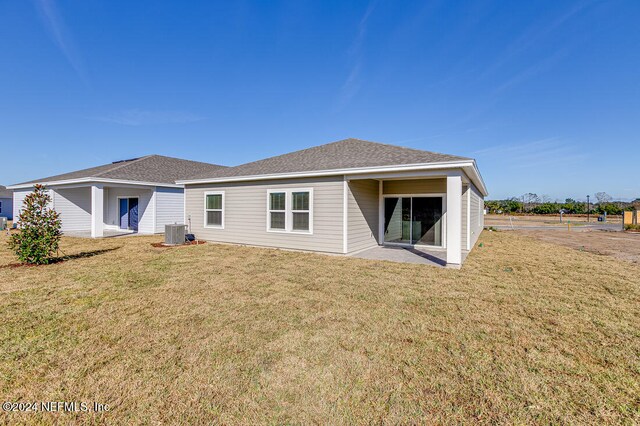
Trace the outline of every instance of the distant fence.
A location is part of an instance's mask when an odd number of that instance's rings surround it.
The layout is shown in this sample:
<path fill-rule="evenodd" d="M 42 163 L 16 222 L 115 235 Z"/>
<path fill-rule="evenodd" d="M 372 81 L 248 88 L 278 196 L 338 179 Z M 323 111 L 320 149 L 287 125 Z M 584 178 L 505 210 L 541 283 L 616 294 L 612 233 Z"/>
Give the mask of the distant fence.
<path fill-rule="evenodd" d="M 625 211 L 623 217 L 623 226 L 626 225 L 638 225 L 640 221 L 640 213 L 639 209 L 634 211 Z"/>

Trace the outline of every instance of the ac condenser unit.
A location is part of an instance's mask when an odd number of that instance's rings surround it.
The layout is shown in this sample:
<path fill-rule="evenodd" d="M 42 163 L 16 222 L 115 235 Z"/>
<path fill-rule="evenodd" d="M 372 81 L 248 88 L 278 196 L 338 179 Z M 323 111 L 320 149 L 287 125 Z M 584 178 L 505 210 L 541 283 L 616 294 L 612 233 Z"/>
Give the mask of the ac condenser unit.
<path fill-rule="evenodd" d="M 171 225 L 165 225 L 165 244 L 172 245 L 180 245 L 185 243 L 186 225 L 173 224 Z"/>

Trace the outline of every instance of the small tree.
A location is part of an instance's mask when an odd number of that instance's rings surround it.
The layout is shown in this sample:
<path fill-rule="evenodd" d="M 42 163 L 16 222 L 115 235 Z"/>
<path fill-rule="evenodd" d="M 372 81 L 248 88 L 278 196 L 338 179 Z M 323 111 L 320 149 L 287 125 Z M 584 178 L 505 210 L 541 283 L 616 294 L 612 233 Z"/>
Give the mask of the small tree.
<path fill-rule="evenodd" d="M 605 192 L 597 192 L 595 195 L 595 196 L 597 200 L 598 204 L 605 204 L 610 202 L 612 198 L 611 197 L 610 195 Z"/>
<path fill-rule="evenodd" d="M 522 195 L 523 211 L 524 212 L 528 211 L 529 210 L 533 207 L 532 204 L 536 204 L 540 203 L 540 199 L 537 194 L 533 193 L 527 193 Z"/>
<path fill-rule="evenodd" d="M 11 235 L 9 242 L 9 246 L 21 261 L 32 264 L 48 264 L 52 254 L 58 250 L 61 231 L 61 222 L 59 213 L 48 206 L 51 200 L 43 185 L 36 185 L 34 191 L 26 196 L 24 200 L 24 207 L 20 213 L 17 224 L 20 231 Z"/>

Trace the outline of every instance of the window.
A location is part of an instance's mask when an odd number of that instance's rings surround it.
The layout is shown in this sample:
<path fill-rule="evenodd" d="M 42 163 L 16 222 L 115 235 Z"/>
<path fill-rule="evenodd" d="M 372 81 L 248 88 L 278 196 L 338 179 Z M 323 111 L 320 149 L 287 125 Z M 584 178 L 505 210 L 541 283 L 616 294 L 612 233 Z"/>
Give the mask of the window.
<path fill-rule="evenodd" d="M 206 192 L 205 195 L 204 222 L 205 220 L 204 226 L 210 228 L 224 228 L 224 192 Z"/>
<path fill-rule="evenodd" d="M 268 207 L 267 230 L 274 232 L 287 232 L 312 234 L 312 196 L 313 194 L 312 189 L 296 189 L 294 190 L 274 190 L 268 191 Z"/>
<path fill-rule="evenodd" d="M 298 231 L 309 231 L 309 217 L 310 213 L 309 208 L 309 192 L 292 192 L 292 229 Z"/>
<path fill-rule="evenodd" d="M 274 192 L 269 194 L 269 204 L 270 202 L 269 211 L 270 215 L 269 224 L 269 228 L 275 230 L 286 230 L 286 192 Z"/>
<path fill-rule="evenodd" d="M 2 213 L 2 203 L 0 200 L 0 213 Z"/>

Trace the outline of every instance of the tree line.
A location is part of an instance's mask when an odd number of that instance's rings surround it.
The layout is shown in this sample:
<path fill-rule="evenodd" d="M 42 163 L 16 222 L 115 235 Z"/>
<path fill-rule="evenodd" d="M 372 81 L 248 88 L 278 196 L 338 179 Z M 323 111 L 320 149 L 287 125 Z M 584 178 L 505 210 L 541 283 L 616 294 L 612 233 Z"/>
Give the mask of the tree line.
<path fill-rule="evenodd" d="M 586 201 L 578 201 L 568 197 L 564 202 L 556 201 L 552 201 L 547 195 L 539 196 L 534 193 L 528 193 L 521 196 L 502 200 L 485 200 L 485 207 L 489 213 L 521 213 L 544 214 L 558 214 L 561 210 L 566 214 L 585 214 L 588 212 L 594 214 L 620 215 L 624 210 L 634 210 L 640 202 L 640 197 L 633 202 L 613 201 L 611 196 L 604 192 L 599 192 L 594 195 L 594 200 L 591 201 L 589 211 Z"/>

